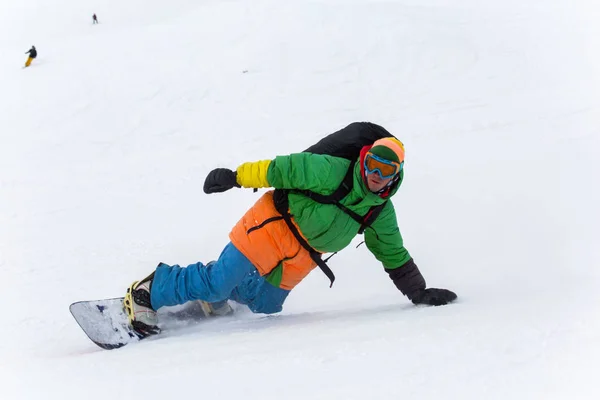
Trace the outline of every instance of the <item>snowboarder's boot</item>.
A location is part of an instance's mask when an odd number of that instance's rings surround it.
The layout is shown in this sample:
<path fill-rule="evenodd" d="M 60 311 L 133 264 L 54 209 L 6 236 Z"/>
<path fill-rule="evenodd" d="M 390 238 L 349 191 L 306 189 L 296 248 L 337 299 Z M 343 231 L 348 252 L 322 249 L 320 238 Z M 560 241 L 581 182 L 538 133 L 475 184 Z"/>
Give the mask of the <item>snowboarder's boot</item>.
<path fill-rule="evenodd" d="M 224 300 L 216 302 L 210 303 L 202 300 L 198 300 L 206 317 L 217 316 L 224 316 L 229 315 L 233 313 L 233 309 L 229 304 L 227 300 Z M 213 260 L 206 264 L 206 267 L 209 267 L 216 262 Z"/>
<path fill-rule="evenodd" d="M 216 302 L 210 303 L 200 300 L 198 300 L 206 317 L 220 316 L 224 316 L 229 315 L 233 313 L 233 309 L 229 304 L 227 300 Z"/>
<path fill-rule="evenodd" d="M 154 272 L 141 281 L 132 283 L 128 289 L 123 302 L 124 308 L 128 316 L 129 322 L 133 328 L 142 338 L 151 335 L 160 333 L 158 322 L 157 313 L 152 307 L 150 299 L 150 291 Z"/>

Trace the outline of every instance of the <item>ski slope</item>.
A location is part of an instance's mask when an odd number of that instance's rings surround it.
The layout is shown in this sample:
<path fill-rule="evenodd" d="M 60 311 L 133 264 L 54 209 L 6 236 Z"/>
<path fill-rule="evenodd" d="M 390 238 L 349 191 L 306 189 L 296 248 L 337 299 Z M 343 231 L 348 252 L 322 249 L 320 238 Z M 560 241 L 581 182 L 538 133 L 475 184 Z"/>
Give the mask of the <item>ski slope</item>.
<path fill-rule="evenodd" d="M 1 399 L 437 399 L 598 399 L 600 394 L 597 378 L 600 353 L 600 190 L 597 183 L 600 170 L 600 7 L 594 0 L 168 0 L 53 0 L 5 0 L 0 5 L 0 303 L 3 311 L 0 328 Z M 400 294 L 359 238 L 329 262 L 337 277 L 333 289 L 318 269 L 291 293 L 281 314 L 267 317 L 239 309 L 237 318 L 186 325 L 157 338 L 113 351 L 103 351 L 87 340 L 68 312 L 68 304 L 78 300 L 120 296 L 131 282 L 148 275 L 159 262 L 187 264 L 216 258 L 227 241 L 230 228 L 260 195 L 244 189 L 207 197 L 201 187 L 209 170 L 297 152 L 355 120 L 379 123 L 403 141 L 407 152 L 404 183 L 394 201 L 405 244 L 431 286 L 456 290 L 460 300 L 448 307 L 415 307 Z M 21 69 L 32 43 L 40 54 L 29 69 Z M 92 13 L 96 13 L 101 24 L 92 26 Z"/>

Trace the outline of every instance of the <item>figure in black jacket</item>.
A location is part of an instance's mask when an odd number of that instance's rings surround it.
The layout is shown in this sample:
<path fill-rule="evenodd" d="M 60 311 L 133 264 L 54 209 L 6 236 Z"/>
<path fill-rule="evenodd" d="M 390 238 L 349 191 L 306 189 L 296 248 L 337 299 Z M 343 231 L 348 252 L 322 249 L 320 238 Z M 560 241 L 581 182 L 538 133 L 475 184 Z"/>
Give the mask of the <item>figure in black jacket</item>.
<path fill-rule="evenodd" d="M 37 51 L 35 47 L 35 46 L 32 45 L 32 48 L 26 52 L 25 53 L 25 54 L 29 54 L 29 56 L 25 64 L 25 67 L 29 67 L 30 66 L 32 61 L 37 57 Z"/>
<path fill-rule="evenodd" d="M 93 17 L 93 24 L 98 24 L 98 20 L 96 15 L 94 12 Z"/>

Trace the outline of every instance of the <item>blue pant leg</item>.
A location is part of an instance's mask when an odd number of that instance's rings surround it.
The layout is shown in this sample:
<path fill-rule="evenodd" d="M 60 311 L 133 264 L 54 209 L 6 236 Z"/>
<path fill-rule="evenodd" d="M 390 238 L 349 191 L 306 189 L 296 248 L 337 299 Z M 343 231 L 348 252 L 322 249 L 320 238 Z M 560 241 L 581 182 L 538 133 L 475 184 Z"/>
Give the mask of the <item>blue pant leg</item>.
<path fill-rule="evenodd" d="M 263 277 L 256 270 L 246 276 L 238 286 L 231 291 L 230 299 L 242 304 L 246 304 L 252 312 L 268 314 L 276 313 L 282 311 L 282 306 L 290 291 L 273 286 Z"/>
<path fill-rule="evenodd" d="M 232 243 L 228 243 L 217 261 L 207 266 L 199 262 L 182 268 L 178 265 L 170 266 L 162 263 L 156 268 L 151 288 L 151 303 L 155 311 L 161 307 L 182 304 L 192 300 L 203 300 L 209 302 L 215 302 L 227 299 L 234 288 L 248 275 L 257 270 L 253 265 Z"/>

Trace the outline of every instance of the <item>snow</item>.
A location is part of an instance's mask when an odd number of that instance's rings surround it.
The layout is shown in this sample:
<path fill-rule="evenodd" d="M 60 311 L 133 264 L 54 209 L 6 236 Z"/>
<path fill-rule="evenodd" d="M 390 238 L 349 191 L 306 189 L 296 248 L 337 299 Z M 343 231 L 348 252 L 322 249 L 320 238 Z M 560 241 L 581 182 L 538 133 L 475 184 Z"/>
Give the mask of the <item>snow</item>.
<path fill-rule="evenodd" d="M 3 309 L 0 339 L 0 392 L 2 399 L 155 399 L 196 397 L 200 399 L 598 399 L 600 391 L 596 378 L 600 353 L 600 249 L 599 174 L 600 118 L 600 6 L 591 0 L 286 0 L 127 0 L 6 0 L 0 4 L 0 299 Z M 414 307 L 397 290 L 359 239 L 330 261 L 337 278 L 333 289 L 318 269 L 292 292 L 281 315 L 265 317 L 240 310 L 238 318 L 188 325 L 146 342 L 107 352 L 90 343 L 67 311 L 70 303 L 78 300 L 120 296 L 131 282 L 150 273 L 159 261 L 184 264 L 214 259 L 226 243 L 229 229 L 260 195 L 244 189 L 207 197 L 201 187 L 209 170 L 299 151 L 352 121 L 370 121 L 383 125 L 406 144 L 405 181 L 394 201 L 405 243 L 431 287 L 455 289 L 460 298 L 452 307 Z M 34 43 L 40 56 L 25 70 L 25 52 Z M 97 13 L 100 25 L 92 25 L 92 13 Z"/>

